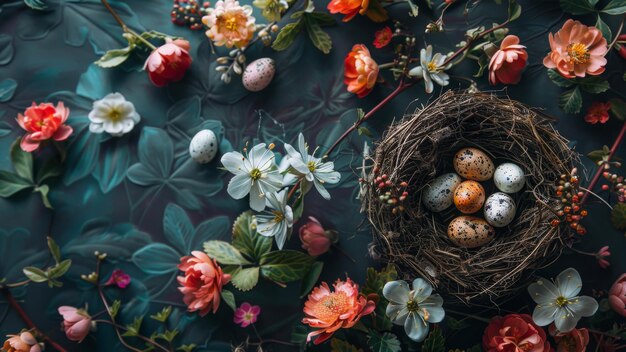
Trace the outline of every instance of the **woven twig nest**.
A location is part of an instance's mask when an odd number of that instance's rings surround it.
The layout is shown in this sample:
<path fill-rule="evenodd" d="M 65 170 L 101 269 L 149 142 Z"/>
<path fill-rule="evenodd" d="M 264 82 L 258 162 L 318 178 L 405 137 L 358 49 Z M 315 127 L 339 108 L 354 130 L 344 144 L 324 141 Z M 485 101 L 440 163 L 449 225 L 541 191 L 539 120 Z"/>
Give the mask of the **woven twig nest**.
<path fill-rule="evenodd" d="M 443 294 L 469 305 L 490 302 L 500 302 L 517 290 L 524 279 L 559 256 L 569 235 L 567 225 L 553 227 L 550 223 L 560 200 L 555 194 L 555 187 L 562 174 L 569 174 L 577 157 L 568 146 L 568 142 L 552 127 L 550 118 L 533 110 L 518 102 L 488 94 L 457 93 L 449 91 L 424 108 L 392 125 L 377 144 L 373 158 L 374 168 L 368 175 L 363 198 L 364 209 L 374 229 L 373 255 L 385 262 L 395 264 L 402 277 L 408 280 L 423 276 Z M 518 164 L 526 172 L 526 186 L 515 197 L 517 208 L 516 217 L 508 227 L 497 229 L 495 239 L 485 246 L 474 249 L 458 248 L 447 237 L 447 225 L 459 213 L 453 208 L 441 213 L 432 213 L 425 208 L 421 200 L 421 192 L 427 183 L 446 172 L 452 172 L 453 154 L 463 147 L 477 147 L 486 152 L 497 165 L 506 161 Z M 404 211 L 392 212 L 392 208 L 380 200 L 380 195 L 372 181 L 376 175 L 386 174 L 390 180 L 407 182 L 408 195 L 403 205 Z M 495 191 L 487 189 L 488 194 Z"/>

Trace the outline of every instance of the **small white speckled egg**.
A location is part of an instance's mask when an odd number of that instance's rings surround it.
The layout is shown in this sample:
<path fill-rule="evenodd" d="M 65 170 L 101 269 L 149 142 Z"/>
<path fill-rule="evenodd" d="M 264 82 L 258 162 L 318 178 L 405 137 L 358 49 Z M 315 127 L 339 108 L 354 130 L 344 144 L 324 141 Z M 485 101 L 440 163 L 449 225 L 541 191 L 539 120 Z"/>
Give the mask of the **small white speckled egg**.
<path fill-rule="evenodd" d="M 199 163 L 209 163 L 216 156 L 219 147 L 217 138 L 215 134 L 212 130 L 206 129 L 198 132 L 192 139 L 189 146 L 189 153 L 192 159 Z"/>
<path fill-rule="evenodd" d="M 513 163 L 503 163 L 496 168 L 494 175 L 494 182 L 497 188 L 501 191 L 507 193 L 515 193 L 519 191 L 524 187 L 525 183 L 525 179 L 524 172 L 521 167 Z"/>
<path fill-rule="evenodd" d="M 255 92 L 261 91 L 269 85 L 275 74 L 276 69 L 274 60 L 270 58 L 260 58 L 248 64 L 242 76 L 242 81 L 245 88 L 250 91 Z"/>
<path fill-rule="evenodd" d="M 514 200 L 507 193 L 498 192 L 489 196 L 485 202 L 484 213 L 485 220 L 491 225 L 495 227 L 504 227 L 511 223 L 515 217 L 516 213 L 516 206 Z"/>
<path fill-rule="evenodd" d="M 456 188 L 462 181 L 461 177 L 454 173 L 448 173 L 438 177 L 429 183 L 424 189 L 422 195 L 422 200 L 424 204 L 430 211 L 437 212 L 442 211 L 451 206 L 453 202 L 454 192 Z"/>

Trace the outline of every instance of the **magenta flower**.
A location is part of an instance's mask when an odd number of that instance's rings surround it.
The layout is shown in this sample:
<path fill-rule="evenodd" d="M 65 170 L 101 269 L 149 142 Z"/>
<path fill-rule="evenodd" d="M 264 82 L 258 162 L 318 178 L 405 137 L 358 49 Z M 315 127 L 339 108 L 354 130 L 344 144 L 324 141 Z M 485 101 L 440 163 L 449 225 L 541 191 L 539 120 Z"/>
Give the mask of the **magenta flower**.
<path fill-rule="evenodd" d="M 123 289 L 125 288 L 130 284 L 131 278 L 130 276 L 120 269 L 115 269 L 112 273 L 109 279 L 106 281 L 105 286 L 114 285 L 118 286 L 118 287 Z"/>
<path fill-rule="evenodd" d="M 609 246 L 605 246 L 601 248 L 600 248 L 598 252 L 595 254 L 596 258 L 598 261 L 599 266 L 604 269 L 608 268 L 610 266 L 610 262 L 605 258 L 608 258 L 611 254 L 609 250 Z"/>
<path fill-rule="evenodd" d="M 256 322 L 259 315 L 261 311 L 260 307 L 255 305 L 251 305 L 245 301 L 240 307 L 235 310 L 234 317 L 234 322 L 244 328 Z"/>

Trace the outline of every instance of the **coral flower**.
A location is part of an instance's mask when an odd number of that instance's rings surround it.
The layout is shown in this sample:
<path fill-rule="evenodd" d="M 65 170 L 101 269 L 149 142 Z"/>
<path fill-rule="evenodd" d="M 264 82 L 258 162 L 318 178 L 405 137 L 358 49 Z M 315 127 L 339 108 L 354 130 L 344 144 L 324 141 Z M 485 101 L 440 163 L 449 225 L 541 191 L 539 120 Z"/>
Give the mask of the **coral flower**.
<path fill-rule="evenodd" d="M 521 73 L 525 66 L 528 58 L 528 55 L 525 49 L 525 46 L 519 44 L 520 41 L 518 37 L 514 35 L 509 35 L 504 38 L 500 46 L 500 48 L 492 57 L 489 64 L 489 81 L 493 86 L 499 83 L 506 84 L 518 84 L 521 78 Z"/>
<path fill-rule="evenodd" d="M 237 324 L 241 325 L 241 327 L 246 327 L 256 322 L 259 315 L 260 315 L 261 309 L 258 305 L 251 305 L 245 301 L 240 307 L 236 309 L 234 313 L 234 317 L 233 321 Z"/>
<path fill-rule="evenodd" d="M 376 22 L 383 22 L 388 19 L 387 11 L 378 3 L 373 0 L 331 0 L 327 7 L 331 14 L 335 14 L 339 13 L 345 15 L 342 21 L 344 22 L 348 22 L 358 14 L 365 15 L 373 21 Z"/>
<path fill-rule="evenodd" d="M 352 328 L 362 317 L 371 313 L 375 310 L 378 296 L 374 294 L 367 297 L 359 293 L 359 286 L 348 278 L 344 281 L 338 279 L 333 286 L 335 291 L 331 290 L 326 282 L 315 288 L 309 295 L 303 310 L 306 316 L 302 321 L 305 324 L 318 329 L 308 334 L 307 338 L 307 342 L 317 336 L 314 342 L 317 345 L 329 339 L 335 332 L 341 328 Z"/>
<path fill-rule="evenodd" d="M 223 273 L 217 262 L 209 257 L 205 253 L 198 251 L 193 251 L 191 256 L 186 256 L 181 258 L 181 263 L 177 267 L 184 272 L 184 276 L 180 276 L 176 279 L 183 286 L 178 288 L 184 294 L 183 301 L 188 307 L 188 312 L 200 311 L 200 316 L 206 315 L 209 311 L 216 312 L 219 306 L 220 302 L 222 287 L 230 281 L 231 275 Z"/>
<path fill-rule="evenodd" d="M 553 336 L 557 346 L 556 352 L 585 352 L 587 346 L 589 342 L 589 334 L 588 330 L 584 328 L 578 329 L 574 329 L 568 333 L 558 333 L 555 326 L 551 325 L 549 329 L 550 336 Z"/>
<path fill-rule="evenodd" d="M 11 352 L 41 352 L 42 350 L 41 346 L 32 334 L 31 332 L 25 331 L 18 335 L 7 335 L 8 339 L 3 343 L 2 351 Z"/>
<path fill-rule="evenodd" d="M 598 102 L 594 102 L 588 109 L 584 119 L 587 123 L 594 124 L 598 123 L 598 122 L 602 124 L 606 123 L 609 119 L 609 111 L 611 108 L 611 104 L 607 102 L 606 103 Z"/>
<path fill-rule="evenodd" d="M 528 351 L 535 352 L 549 352 L 551 348 L 546 336 L 545 331 L 533 323 L 531 316 L 526 314 L 510 314 L 503 317 L 497 316 L 492 318 L 483 335 L 483 347 L 486 352 L 524 352 Z"/>
<path fill-rule="evenodd" d="M 375 33 L 375 39 L 373 43 L 374 46 L 379 49 L 384 47 L 388 45 L 391 41 L 393 34 L 391 29 L 388 25 L 382 29 L 376 32 Z"/>
<path fill-rule="evenodd" d="M 125 288 L 130 284 L 131 278 L 130 276 L 120 269 L 115 269 L 112 273 L 110 278 L 106 281 L 105 285 L 107 286 L 111 285 L 115 285 L 123 289 Z"/>
<path fill-rule="evenodd" d="M 609 292 L 609 302 L 612 309 L 617 313 L 622 316 L 626 317 L 626 274 L 622 274 L 615 282 L 612 286 Z"/>
<path fill-rule="evenodd" d="M 209 27 L 206 33 L 207 37 L 213 41 L 216 46 L 225 46 L 229 48 L 234 46 L 241 48 L 247 45 L 254 35 L 256 18 L 252 16 L 253 8 L 248 5 L 240 6 L 239 2 L 234 0 L 220 0 L 215 5 L 215 9 L 208 9 L 208 14 L 202 18 L 202 22 Z"/>
<path fill-rule="evenodd" d="M 302 248 L 306 250 L 310 256 L 318 256 L 327 252 L 332 244 L 337 242 L 338 236 L 336 231 L 326 231 L 315 217 L 309 217 L 309 221 L 299 228 L 299 236 L 302 243 Z"/>
<path fill-rule="evenodd" d="M 372 58 L 368 49 L 362 44 L 355 44 L 350 52 L 346 57 L 344 61 L 344 82 L 347 86 L 348 91 L 357 94 L 358 98 L 363 98 L 371 92 L 377 80 L 379 71 L 378 65 Z"/>
<path fill-rule="evenodd" d="M 172 82 L 178 81 L 182 79 L 191 64 L 192 59 L 189 53 L 190 47 L 189 42 L 181 39 L 173 40 L 168 38 L 165 44 L 159 47 L 151 53 L 145 63 L 144 67 L 148 72 L 150 79 L 155 86 L 162 87 Z"/>
<path fill-rule="evenodd" d="M 548 68 L 555 69 L 563 76 L 567 78 L 583 77 L 587 74 L 592 75 L 599 75 L 604 72 L 607 61 L 604 56 L 606 55 L 608 49 L 606 40 L 599 29 L 585 25 L 570 18 L 556 34 L 549 33 L 549 39 L 551 51 L 543 60 L 544 65 Z"/>
<path fill-rule="evenodd" d="M 25 110 L 24 115 L 18 113 L 17 122 L 20 127 L 28 132 L 22 139 L 20 145 L 21 149 L 27 152 L 31 152 L 37 149 L 42 141 L 52 139 L 56 141 L 62 141 L 68 138 L 73 131 L 72 127 L 64 124 L 67 120 L 70 110 L 64 106 L 63 102 L 59 102 L 56 107 L 52 104 L 48 103 L 41 103 L 37 105 L 33 102 L 31 106 Z"/>
<path fill-rule="evenodd" d="M 81 342 L 88 334 L 91 328 L 91 316 L 84 310 L 69 306 L 62 306 L 58 308 L 58 313 L 62 315 L 64 320 L 63 323 L 63 329 L 65 332 L 67 338 L 72 341 Z"/>

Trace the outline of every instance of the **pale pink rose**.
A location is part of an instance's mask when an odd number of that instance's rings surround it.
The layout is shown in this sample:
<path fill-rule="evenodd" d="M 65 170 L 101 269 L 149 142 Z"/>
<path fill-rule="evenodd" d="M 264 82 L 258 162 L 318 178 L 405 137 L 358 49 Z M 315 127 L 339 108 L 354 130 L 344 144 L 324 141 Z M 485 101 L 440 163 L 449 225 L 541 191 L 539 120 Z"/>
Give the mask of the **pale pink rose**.
<path fill-rule="evenodd" d="M 191 256 L 186 256 L 181 258 L 181 263 L 177 267 L 184 272 L 184 276 L 179 276 L 177 279 L 181 287 L 177 288 L 183 293 L 183 301 L 188 307 L 189 312 L 199 311 L 200 316 L 206 315 L 209 311 L 216 312 L 220 303 L 222 287 L 230 281 L 231 275 L 223 273 L 217 262 L 209 257 L 204 253 L 200 251 L 193 251 Z"/>
<path fill-rule="evenodd" d="M 88 335 L 91 328 L 91 316 L 84 310 L 69 306 L 62 306 L 58 308 L 59 315 L 60 313 L 63 317 L 63 329 L 65 332 L 67 338 L 72 341 L 81 342 Z"/>
<path fill-rule="evenodd" d="M 501 43 L 500 48 L 492 57 L 489 64 L 489 81 L 493 86 L 499 83 L 506 84 L 518 84 L 521 78 L 521 73 L 525 66 L 528 58 L 528 55 L 525 49 L 526 47 L 519 44 L 520 41 L 518 37 L 514 35 L 508 35 Z"/>
<path fill-rule="evenodd" d="M 252 15 L 253 9 L 248 5 L 240 6 L 239 2 L 234 0 L 220 0 L 215 4 L 215 8 L 208 10 L 208 14 L 202 18 L 202 22 L 209 28 L 206 32 L 207 37 L 213 41 L 216 46 L 225 46 L 228 48 L 234 47 L 241 48 L 247 45 L 254 35 L 256 18 Z"/>
<path fill-rule="evenodd" d="M 25 331 L 17 335 L 7 335 L 8 339 L 3 343 L 2 351 L 11 352 L 41 352 L 42 349 L 38 342 L 32 334 L 31 332 Z"/>
<path fill-rule="evenodd" d="M 24 115 L 18 113 L 17 122 L 20 127 L 28 132 L 22 139 L 20 145 L 21 149 L 27 152 L 31 152 L 37 149 L 42 141 L 52 139 L 56 141 L 61 141 L 67 139 L 73 131 L 72 127 L 64 124 L 68 118 L 70 110 L 64 106 L 63 102 L 59 102 L 56 107 L 50 103 L 41 103 L 38 105 L 33 102 L 31 106 L 25 110 Z"/>
<path fill-rule="evenodd" d="M 612 286 L 609 292 L 609 301 L 610 305 L 615 312 L 622 316 L 626 317 L 626 273 L 620 276 L 615 282 Z"/>
<path fill-rule="evenodd" d="M 192 63 L 192 59 L 189 53 L 190 47 L 189 42 L 181 39 L 173 40 L 168 38 L 165 44 L 159 47 L 150 54 L 145 64 L 144 69 L 148 71 L 149 77 L 153 84 L 159 87 L 165 86 L 171 82 L 179 81 L 183 78 L 187 70 Z"/>

